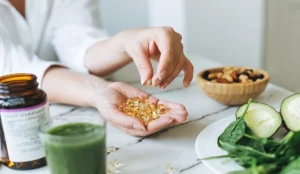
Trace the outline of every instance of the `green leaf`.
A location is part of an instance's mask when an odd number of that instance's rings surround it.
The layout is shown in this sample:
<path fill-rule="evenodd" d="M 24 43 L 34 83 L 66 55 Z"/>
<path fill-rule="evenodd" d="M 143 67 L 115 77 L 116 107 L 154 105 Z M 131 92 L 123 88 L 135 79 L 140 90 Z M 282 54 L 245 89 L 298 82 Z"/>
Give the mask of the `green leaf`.
<path fill-rule="evenodd" d="M 300 145 L 300 132 L 298 131 L 299 132 L 294 132 L 292 137 L 291 137 L 289 141 L 290 147 L 290 149 L 293 149 L 294 153 L 294 155 L 300 156 L 300 147 L 299 149 Z"/>
<path fill-rule="evenodd" d="M 268 153 L 274 153 L 278 150 L 277 149 L 280 145 L 280 143 L 275 141 L 269 140 L 267 140 L 263 141 L 265 140 L 261 141 L 264 147 L 265 152 Z"/>
<path fill-rule="evenodd" d="M 223 155 L 219 156 L 215 156 L 203 158 L 199 159 L 202 160 L 209 160 L 214 159 L 227 158 L 231 158 L 236 157 L 238 156 L 230 155 Z"/>
<path fill-rule="evenodd" d="M 294 160 L 285 167 L 283 169 L 280 173 L 281 174 L 300 174 L 300 157 L 298 157 L 298 158 Z"/>
<path fill-rule="evenodd" d="M 244 170 L 234 171 L 227 174 L 252 174 L 252 169 L 246 169 L 248 170 Z"/>
<path fill-rule="evenodd" d="M 256 159 L 254 158 L 252 161 L 251 169 L 253 174 L 259 174 L 259 171 L 258 171 Z"/>
<path fill-rule="evenodd" d="M 255 135 L 250 128 L 246 128 L 246 134 L 245 132 L 244 137 L 243 137 L 236 143 L 240 145 L 252 147 L 253 149 L 263 152 L 265 152 L 264 147 L 264 139 L 263 139 L 256 137 L 255 136 Z"/>
<path fill-rule="evenodd" d="M 230 155 L 235 156 L 246 157 L 250 158 L 249 157 L 257 159 L 257 161 L 258 163 L 272 161 L 276 159 L 275 156 L 276 158 L 275 154 L 269 154 L 262 152 L 259 151 L 252 148 L 253 147 L 238 145 L 234 145 L 227 142 L 224 142 L 220 141 L 220 143 L 224 150 L 226 150 Z"/>
<path fill-rule="evenodd" d="M 277 165 L 275 164 L 264 164 L 266 165 L 261 165 L 257 167 L 257 172 L 260 174 L 276 174 L 278 170 Z M 251 168 L 247 168 L 249 169 L 239 171 L 235 171 L 228 173 L 231 174 L 253 174 L 253 169 Z"/>
<path fill-rule="evenodd" d="M 218 138 L 218 143 L 219 147 L 221 147 L 219 142 L 221 141 L 223 142 L 227 142 L 231 144 L 236 144 L 244 135 L 246 128 L 246 124 L 244 118 L 252 101 L 252 99 L 249 99 L 248 103 L 244 112 L 242 116 L 237 120 L 231 123 Z"/>
<path fill-rule="evenodd" d="M 255 135 L 247 126 L 244 119 L 252 100 L 250 99 L 242 116 L 237 120 L 231 123 L 218 138 L 218 146 L 224 150 L 228 152 L 228 155 L 213 157 L 205 158 L 207 159 L 224 158 L 228 158 L 236 162 L 245 168 L 245 170 L 232 172 L 229 174 L 300 174 L 300 131 L 296 132 L 290 131 L 284 138 L 279 141 L 276 141 L 270 138 L 260 138 Z"/>
<path fill-rule="evenodd" d="M 244 135 L 246 127 L 246 125 L 245 121 L 235 120 L 237 121 L 232 122 L 224 131 L 220 136 L 219 135 L 218 141 L 227 142 L 231 144 L 236 144 Z M 218 144 L 220 148 L 220 144 L 218 142 Z"/>
<path fill-rule="evenodd" d="M 287 165 L 292 161 L 300 156 L 300 132 L 294 132 L 290 131 L 280 142 L 280 144 L 276 150 L 275 155 L 276 153 L 277 159 L 278 157 L 277 163 L 283 165 Z"/>
<path fill-rule="evenodd" d="M 261 141 L 257 140 L 255 140 L 245 137 L 244 137 L 238 141 L 237 144 L 239 145 L 252 147 L 252 148 L 261 152 L 265 152 L 263 144 L 262 145 Z"/>
<path fill-rule="evenodd" d="M 245 137 L 249 139 L 256 142 L 248 142 L 250 146 L 257 150 L 268 153 L 275 153 L 277 149 L 280 145 L 280 142 L 274 140 L 270 138 L 260 138 L 252 134 L 247 131 L 248 130 L 246 127 L 246 133 L 244 135 L 243 140 Z M 241 143 L 237 142 L 239 143 L 237 144 L 246 145 L 245 143 Z M 262 146 L 264 150 L 261 149 L 261 145 Z M 254 144 L 251 144 L 252 143 Z"/>

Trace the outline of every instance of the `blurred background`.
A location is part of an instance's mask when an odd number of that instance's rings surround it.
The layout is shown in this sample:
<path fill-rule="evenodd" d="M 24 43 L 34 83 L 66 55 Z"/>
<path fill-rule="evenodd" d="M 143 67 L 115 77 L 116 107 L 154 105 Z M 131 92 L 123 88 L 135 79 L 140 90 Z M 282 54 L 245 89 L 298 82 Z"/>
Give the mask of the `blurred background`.
<path fill-rule="evenodd" d="M 270 73 L 272 82 L 278 85 L 296 92 L 300 92 L 300 81 L 298 78 L 300 74 L 300 69 L 297 63 L 300 63 L 300 0 L 249 0 L 247 1 L 235 0 L 135 0 L 99 0 L 100 18 L 101 27 L 105 29 L 112 35 L 122 30 L 126 29 L 157 26 L 171 26 L 178 32 L 182 34 L 185 48 L 185 53 L 192 58 L 202 57 L 220 62 L 225 65 L 240 65 L 265 69 Z"/>

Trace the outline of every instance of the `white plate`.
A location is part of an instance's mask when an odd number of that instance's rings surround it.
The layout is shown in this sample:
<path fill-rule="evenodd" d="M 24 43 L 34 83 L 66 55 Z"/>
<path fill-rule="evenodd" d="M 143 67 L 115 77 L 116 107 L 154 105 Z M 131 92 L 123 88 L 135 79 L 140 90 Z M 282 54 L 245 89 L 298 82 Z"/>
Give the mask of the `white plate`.
<path fill-rule="evenodd" d="M 201 131 L 196 140 L 195 147 L 196 153 L 199 159 L 208 157 L 225 155 L 228 153 L 217 146 L 217 140 L 220 134 L 224 131 L 227 126 L 235 120 L 235 116 L 230 116 L 219 120 L 213 123 L 208 126 L 202 131 Z M 219 158 L 221 159 L 202 160 L 203 163 L 210 169 L 214 172 L 218 174 L 224 174 L 233 171 L 239 170 L 243 170 L 244 168 L 233 161 L 228 162 L 229 158 Z M 278 140 L 283 138 L 286 134 L 287 133 L 286 129 L 282 126 L 281 127 L 276 133 L 273 137 L 273 138 Z"/>
<path fill-rule="evenodd" d="M 227 154 L 227 152 L 219 148 L 217 144 L 217 140 L 219 136 L 229 124 L 235 120 L 235 116 L 229 116 L 215 122 L 206 127 L 198 136 L 196 140 L 195 147 L 196 153 L 199 159 L 207 157 L 225 155 Z M 218 174 L 224 174 L 232 171 L 239 170 L 243 170 L 243 167 L 232 161 L 228 163 L 228 158 L 223 158 L 219 159 L 203 160 L 202 162 L 209 168 L 214 172 Z"/>

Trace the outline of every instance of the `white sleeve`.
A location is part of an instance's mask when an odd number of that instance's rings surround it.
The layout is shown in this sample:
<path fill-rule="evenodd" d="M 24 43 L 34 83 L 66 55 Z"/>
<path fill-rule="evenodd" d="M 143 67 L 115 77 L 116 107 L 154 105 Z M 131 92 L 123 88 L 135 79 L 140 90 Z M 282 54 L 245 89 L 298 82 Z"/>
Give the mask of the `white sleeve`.
<path fill-rule="evenodd" d="M 64 0 L 66 1 L 57 0 L 55 6 L 55 14 L 54 19 L 53 36 L 52 43 L 57 55 L 59 59 L 63 64 L 76 71 L 83 72 L 87 73 L 88 71 L 84 64 L 84 58 L 87 51 L 94 43 L 104 40 L 109 38 L 108 34 L 103 30 L 99 29 L 96 24 L 97 14 L 95 14 L 95 9 L 97 6 L 96 0 Z"/>
<path fill-rule="evenodd" d="M 9 38 L 2 35 L 1 37 L 0 35 L 0 76 L 15 73 L 30 73 L 36 75 L 39 85 L 39 87 L 41 87 L 42 81 L 44 74 L 49 67 L 53 65 L 58 65 L 62 66 L 57 62 L 53 62 L 40 60 L 36 55 L 32 55 L 22 47 L 23 46 L 12 42 Z"/>

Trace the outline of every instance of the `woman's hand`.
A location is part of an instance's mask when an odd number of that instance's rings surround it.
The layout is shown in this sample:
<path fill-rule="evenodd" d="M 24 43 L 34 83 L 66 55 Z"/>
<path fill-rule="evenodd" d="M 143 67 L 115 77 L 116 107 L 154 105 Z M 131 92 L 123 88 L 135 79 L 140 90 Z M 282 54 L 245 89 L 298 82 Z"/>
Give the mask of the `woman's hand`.
<path fill-rule="evenodd" d="M 131 30 L 127 30 L 122 32 L 114 38 L 120 39 L 123 44 L 124 50 L 126 54 L 133 59 L 137 67 L 141 77 L 141 83 L 145 85 L 150 79 L 153 86 L 158 86 L 158 85 L 162 88 L 166 88 L 178 75 L 183 69 L 184 73 L 183 86 L 188 87 L 193 77 L 193 66 L 183 53 L 183 44 L 181 43 L 182 37 L 179 33 L 175 32 L 172 27 L 161 27 L 157 28 L 152 28 Z M 159 61 L 156 73 L 154 75 L 152 66 L 150 62 L 150 58 Z"/>
<path fill-rule="evenodd" d="M 109 84 L 107 88 L 100 90 L 97 96 L 94 96 L 94 105 L 100 112 L 103 117 L 112 125 L 131 135 L 138 136 L 146 136 L 154 133 L 160 130 L 175 124 L 183 123 L 183 122 L 187 121 L 188 112 L 183 105 L 168 102 L 159 100 L 152 96 L 130 85 L 118 82 L 114 82 Z M 164 104 L 171 109 L 167 113 L 163 115 L 158 119 L 151 122 L 147 127 L 139 120 L 135 118 L 126 115 L 119 110 L 119 105 L 124 102 L 129 98 L 137 97 L 141 97 L 143 96 L 149 99 L 148 101 L 155 104 Z"/>
<path fill-rule="evenodd" d="M 85 57 L 85 64 L 91 73 L 100 76 L 105 76 L 113 72 L 129 63 L 133 60 L 135 62 L 141 78 L 141 83 L 145 85 L 152 81 L 152 86 L 159 86 L 162 88 L 166 88 L 178 75 L 183 69 L 184 73 L 183 86 L 188 87 L 193 77 L 193 66 L 183 53 L 183 46 L 181 42 L 182 37 L 170 27 L 159 27 L 157 28 L 152 28 L 129 30 L 122 31 L 114 36 L 110 39 L 96 43 L 89 49 Z M 154 75 L 152 66 L 150 62 L 151 58 L 159 62 Z"/>
<path fill-rule="evenodd" d="M 111 83 L 90 74 L 79 73 L 60 67 L 50 67 L 44 77 L 42 85 L 47 94 L 48 101 L 59 103 L 87 107 L 95 107 L 100 111 L 101 115 L 105 117 L 107 121 L 116 127 L 132 135 L 143 136 L 149 135 L 174 124 L 178 124 L 187 121 L 188 113 L 183 105 L 168 102 L 164 101 L 160 101 L 154 97 L 130 85 L 118 82 L 113 82 Z M 137 119 L 126 115 L 119 110 L 119 105 L 124 102 L 129 98 L 138 97 L 143 97 L 141 96 L 147 97 L 149 102 L 156 103 L 154 104 L 161 103 L 172 109 L 158 119 L 153 121 L 147 127 Z M 52 85 L 54 84 L 61 84 L 59 85 Z"/>

